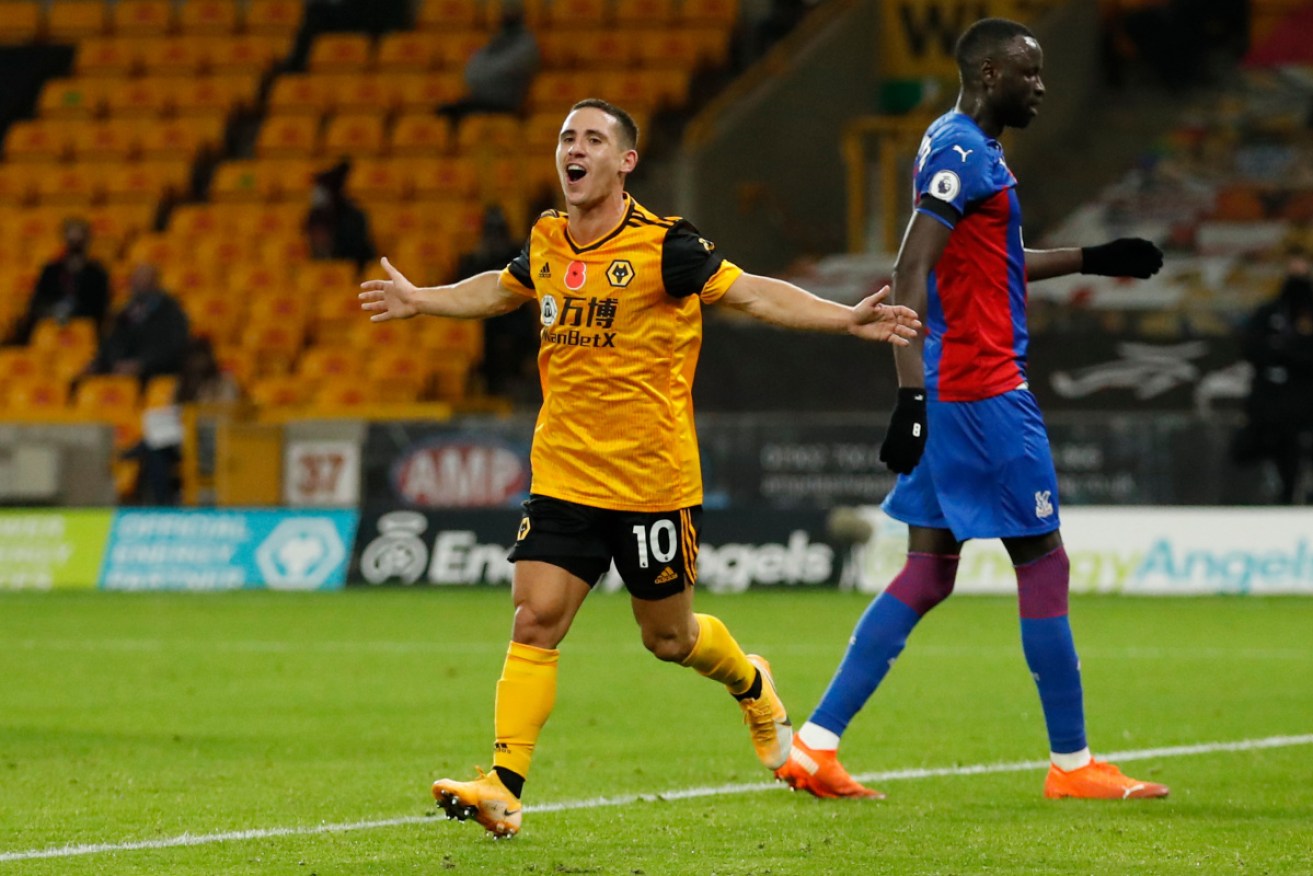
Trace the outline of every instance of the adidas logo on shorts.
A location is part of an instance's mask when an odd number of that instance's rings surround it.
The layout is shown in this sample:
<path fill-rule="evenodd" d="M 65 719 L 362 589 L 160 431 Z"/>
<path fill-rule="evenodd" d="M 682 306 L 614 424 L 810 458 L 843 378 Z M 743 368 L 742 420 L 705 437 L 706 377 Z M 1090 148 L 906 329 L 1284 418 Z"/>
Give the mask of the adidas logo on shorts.
<path fill-rule="evenodd" d="M 678 579 L 678 576 L 671 567 L 667 566 L 662 571 L 655 579 L 654 583 L 659 584 L 669 583 Z"/>

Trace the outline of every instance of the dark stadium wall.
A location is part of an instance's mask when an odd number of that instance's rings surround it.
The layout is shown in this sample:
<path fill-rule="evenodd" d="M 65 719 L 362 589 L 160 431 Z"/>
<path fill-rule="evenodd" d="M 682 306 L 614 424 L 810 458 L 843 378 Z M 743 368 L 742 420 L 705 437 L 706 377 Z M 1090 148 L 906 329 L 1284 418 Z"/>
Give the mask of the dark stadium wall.
<path fill-rule="evenodd" d="M 845 246 L 846 173 L 840 149 L 841 128 L 850 119 L 878 111 L 882 85 L 878 65 L 882 28 L 879 0 L 833 0 L 820 6 L 808 21 L 741 78 L 724 97 L 714 101 L 690 124 L 677 168 L 676 211 L 694 220 L 732 259 L 756 272 L 779 271 L 801 256 L 842 252 Z M 1042 123 L 1007 142 L 1009 161 L 1024 181 L 1030 168 L 1041 169 L 1046 155 L 1072 138 L 1099 87 L 1097 6 L 1094 0 L 1070 0 L 1056 6 L 1033 26 L 1045 47 L 1047 95 Z M 1029 190 L 1027 232 L 1036 236 L 1042 231 L 1029 220 L 1048 212 Z M 936 102 L 946 110 L 955 98 L 955 88 L 942 91 Z"/>

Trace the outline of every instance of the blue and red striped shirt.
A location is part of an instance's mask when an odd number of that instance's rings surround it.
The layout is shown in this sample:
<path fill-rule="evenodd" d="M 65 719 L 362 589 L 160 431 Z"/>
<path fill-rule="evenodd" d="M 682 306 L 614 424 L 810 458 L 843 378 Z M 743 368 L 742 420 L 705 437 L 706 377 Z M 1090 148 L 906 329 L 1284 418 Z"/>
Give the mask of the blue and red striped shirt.
<path fill-rule="evenodd" d="M 914 208 L 953 229 L 944 251 L 929 278 L 924 357 L 926 388 L 931 397 L 943 401 L 970 401 L 988 398 L 1017 388 L 1025 382 L 1028 333 L 1025 317 L 1027 294 L 1020 208 L 1015 189 L 1017 180 L 1005 163 L 1001 144 L 987 136 L 969 116 L 953 110 L 931 123 L 920 145 L 914 168 Z"/>

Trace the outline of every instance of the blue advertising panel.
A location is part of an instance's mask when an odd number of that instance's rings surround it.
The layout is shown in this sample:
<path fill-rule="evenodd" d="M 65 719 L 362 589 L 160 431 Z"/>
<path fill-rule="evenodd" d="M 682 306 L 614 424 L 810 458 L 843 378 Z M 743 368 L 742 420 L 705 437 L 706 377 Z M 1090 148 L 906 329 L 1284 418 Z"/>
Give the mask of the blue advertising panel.
<path fill-rule="evenodd" d="M 356 510 L 291 511 L 270 509 L 234 510 L 178 510 L 144 509 L 116 513 L 100 578 L 102 590 L 188 590 L 199 591 L 267 588 L 278 590 L 325 590 L 342 588 L 359 517 Z"/>

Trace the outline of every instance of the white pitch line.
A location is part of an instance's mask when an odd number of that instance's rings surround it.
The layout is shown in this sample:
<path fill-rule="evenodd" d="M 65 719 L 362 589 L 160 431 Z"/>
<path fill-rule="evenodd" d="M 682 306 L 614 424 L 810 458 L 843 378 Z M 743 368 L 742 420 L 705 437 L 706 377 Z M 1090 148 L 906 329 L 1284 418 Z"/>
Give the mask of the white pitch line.
<path fill-rule="evenodd" d="M 43 849 L 0 853 L 0 862 L 84 856 L 108 852 L 161 849 L 292 836 L 306 836 L 413 825 L 433 821 L 433 816 L 409 816 L 393 818 L 302 827 L 268 828 L 194 835 L 186 834 L 170 838 L 116 843 L 73 845 Z M 759 782 L 673 790 L 651 794 L 640 794 L 548 803 L 525 807 L 526 814 L 572 811 L 621 806 L 641 802 L 655 802 L 785 789 L 785 785 L 775 782 Z M 1299 746 L 1313 744 L 1313 734 L 1307 734 L 1113 752 L 1103 756 L 1110 761 L 1129 761 Z M 879 782 L 1019 772 L 1047 768 L 1048 760 L 933 768 L 920 768 L 857 774 L 857 781 Z"/>

